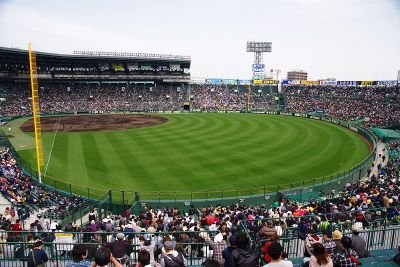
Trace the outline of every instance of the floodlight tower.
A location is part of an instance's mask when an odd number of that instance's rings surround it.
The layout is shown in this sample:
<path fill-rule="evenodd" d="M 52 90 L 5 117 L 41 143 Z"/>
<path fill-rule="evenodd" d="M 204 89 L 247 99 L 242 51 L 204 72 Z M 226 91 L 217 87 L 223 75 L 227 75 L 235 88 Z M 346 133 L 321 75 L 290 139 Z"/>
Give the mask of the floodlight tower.
<path fill-rule="evenodd" d="M 263 63 L 263 53 L 272 51 L 272 43 L 270 42 L 261 42 L 247 41 L 247 52 L 251 52 L 254 53 L 254 62 L 252 67 L 253 75 L 253 79 L 256 80 L 264 80 L 265 72 L 265 66 Z M 250 102 L 251 87 L 249 84 L 248 91 L 248 106 L 247 111 L 249 112 L 251 107 Z"/>
<path fill-rule="evenodd" d="M 247 41 L 247 52 L 251 52 L 254 53 L 254 64 L 260 65 L 258 64 L 263 64 L 263 53 L 266 52 L 271 52 L 272 50 L 272 43 L 270 42 L 261 42 Z"/>

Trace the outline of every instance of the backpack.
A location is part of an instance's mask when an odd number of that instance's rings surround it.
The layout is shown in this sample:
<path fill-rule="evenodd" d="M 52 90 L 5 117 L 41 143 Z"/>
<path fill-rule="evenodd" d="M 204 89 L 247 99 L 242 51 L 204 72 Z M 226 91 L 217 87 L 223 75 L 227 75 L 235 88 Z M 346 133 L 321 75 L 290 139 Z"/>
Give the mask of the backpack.
<path fill-rule="evenodd" d="M 166 267 L 185 267 L 183 257 L 181 253 L 178 253 L 178 256 L 176 257 L 171 254 L 170 255 L 166 255 L 163 257 L 164 261 Z"/>
<path fill-rule="evenodd" d="M 257 253 L 243 250 L 239 248 L 232 251 L 233 266 L 242 267 L 255 267 L 259 266 L 259 256 Z"/>

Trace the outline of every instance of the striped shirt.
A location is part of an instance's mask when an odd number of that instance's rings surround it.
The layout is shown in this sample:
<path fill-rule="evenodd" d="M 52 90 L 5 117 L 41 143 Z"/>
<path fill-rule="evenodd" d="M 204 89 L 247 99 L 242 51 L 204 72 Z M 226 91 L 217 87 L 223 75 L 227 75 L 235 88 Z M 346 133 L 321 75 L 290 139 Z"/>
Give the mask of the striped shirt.
<path fill-rule="evenodd" d="M 335 248 L 336 250 L 336 243 L 334 241 L 330 240 L 323 240 L 322 243 L 325 248 L 327 252 L 330 256 L 333 259 Z"/>

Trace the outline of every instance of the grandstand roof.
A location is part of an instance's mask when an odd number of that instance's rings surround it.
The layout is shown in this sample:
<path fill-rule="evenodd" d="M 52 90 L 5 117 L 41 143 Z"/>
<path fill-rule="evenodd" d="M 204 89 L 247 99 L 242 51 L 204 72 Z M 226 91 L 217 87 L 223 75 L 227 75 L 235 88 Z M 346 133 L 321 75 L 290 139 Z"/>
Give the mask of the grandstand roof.
<path fill-rule="evenodd" d="M 379 128 L 372 128 L 372 131 L 380 138 L 400 139 L 400 132 L 395 130 Z"/>
<path fill-rule="evenodd" d="M 61 61 L 65 63 L 69 62 L 72 63 L 79 63 L 79 64 L 83 62 L 88 63 L 123 63 L 130 62 L 135 63 L 142 62 L 167 63 L 169 62 L 174 63 L 187 64 L 186 68 L 190 68 L 191 57 L 168 55 L 162 55 L 150 54 L 147 58 L 146 54 L 138 53 L 136 57 L 130 56 L 107 56 L 85 55 L 75 55 L 40 52 L 36 52 L 37 60 L 48 63 L 57 63 Z M 12 62 L 18 63 L 19 60 L 27 61 L 28 52 L 27 50 L 12 48 L 0 47 L 0 63 L 8 63 Z"/>

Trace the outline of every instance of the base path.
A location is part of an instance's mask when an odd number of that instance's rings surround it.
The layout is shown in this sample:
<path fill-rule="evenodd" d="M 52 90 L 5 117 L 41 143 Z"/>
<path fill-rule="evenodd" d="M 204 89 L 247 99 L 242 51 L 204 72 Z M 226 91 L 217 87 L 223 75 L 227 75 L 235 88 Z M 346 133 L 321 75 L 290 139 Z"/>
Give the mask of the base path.
<path fill-rule="evenodd" d="M 41 120 L 41 127 L 43 132 L 52 132 L 57 130 L 59 132 L 76 132 L 91 131 L 112 130 L 116 130 L 147 127 L 156 125 L 167 122 L 167 118 L 159 116 L 135 114 L 114 114 L 108 115 L 101 114 L 97 115 L 80 115 L 64 116 L 42 117 Z M 23 132 L 34 132 L 33 123 L 33 119 L 30 119 L 20 127 Z"/>

